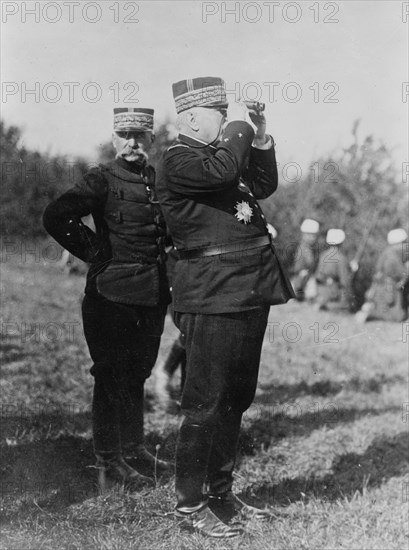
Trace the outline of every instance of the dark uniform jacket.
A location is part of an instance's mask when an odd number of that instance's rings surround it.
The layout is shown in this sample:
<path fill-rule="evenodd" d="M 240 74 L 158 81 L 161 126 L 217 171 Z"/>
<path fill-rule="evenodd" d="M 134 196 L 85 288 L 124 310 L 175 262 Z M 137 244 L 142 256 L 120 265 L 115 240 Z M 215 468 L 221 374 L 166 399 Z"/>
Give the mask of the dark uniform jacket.
<path fill-rule="evenodd" d="M 406 258 L 404 253 L 405 249 L 403 244 L 402 243 L 395 245 L 390 245 L 385 248 L 378 259 L 376 266 L 376 275 L 388 277 L 393 280 L 395 284 L 404 282 L 408 276 L 408 272 L 407 265 L 405 265 Z"/>
<path fill-rule="evenodd" d="M 332 301 L 343 303 L 346 306 L 351 294 L 351 278 L 348 260 L 341 250 L 339 246 L 329 246 L 329 248 L 320 254 L 317 270 L 315 274 L 316 279 L 319 285 L 318 290 L 318 303 L 325 304 Z"/>
<path fill-rule="evenodd" d="M 296 256 L 294 261 L 293 270 L 294 274 L 298 274 L 304 270 L 308 271 L 308 274 L 311 275 L 315 272 L 317 266 L 318 260 L 316 252 L 316 247 L 312 246 L 302 240 L 296 250 Z"/>
<path fill-rule="evenodd" d="M 89 171 L 82 181 L 48 206 L 43 216 L 44 226 L 51 236 L 72 254 L 91 264 L 87 277 L 86 293 L 98 293 L 115 302 L 147 306 L 153 306 L 170 301 L 164 263 L 165 255 L 164 248 L 166 233 L 166 227 L 155 193 L 155 174 L 153 168 L 148 166 L 140 174 L 132 169 L 134 164 L 118 159 L 106 165 L 102 165 Z M 81 222 L 82 217 L 92 214 L 96 229 L 95 233 Z"/>
<path fill-rule="evenodd" d="M 302 294 L 306 287 L 308 281 L 313 275 L 317 266 L 318 260 L 314 245 L 312 246 L 303 240 L 302 239 L 296 251 L 296 255 L 292 269 L 293 273 L 292 284 L 295 292 L 302 298 Z"/>
<path fill-rule="evenodd" d="M 372 283 L 366 294 L 366 298 L 368 302 L 372 303 L 371 317 L 392 321 L 401 321 L 406 319 L 407 314 L 409 287 L 409 268 L 408 259 L 405 254 L 405 248 L 403 244 L 388 245 L 381 254 L 377 262 L 375 275 Z"/>
<path fill-rule="evenodd" d="M 227 125 L 222 139 L 215 147 L 189 137 L 180 135 L 177 143 L 169 148 L 164 154 L 158 171 L 157 184 L 158 197 L 176 249 L 182 251 L 230 243 L 237 245 L 236 251 L 213 256 L 178 260 L 174 269 L 172 285 L 174 311 L 196 313 L 217 313 L 242 311 L 263 305 L 284 303 L 294 295 L 286 274 L 280 264 L 271 244 L 249 250 L 239 249 L 247 240 L 268 235 L 266 221 L 256 199 L 265 199 L 275 191 L 277 186 L 277 170 L 274 149 L 261 150 L 251 147 L 254 133 L 250 125 L 238 120 Z"/>

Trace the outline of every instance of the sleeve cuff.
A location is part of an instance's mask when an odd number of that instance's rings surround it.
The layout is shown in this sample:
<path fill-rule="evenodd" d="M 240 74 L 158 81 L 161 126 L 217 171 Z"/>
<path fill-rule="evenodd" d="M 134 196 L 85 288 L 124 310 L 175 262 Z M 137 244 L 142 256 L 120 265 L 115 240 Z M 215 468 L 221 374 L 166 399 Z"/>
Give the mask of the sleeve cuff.
<path fill-rule="evenodd" d="M 268 138 L 265 144 L 261 145 L 256 145 L 256 140 L 253 140 L 252 147 L 253 147 L 260 150 L 267 150 L 271 149 L 274 145 L 274 141 L 272 137 L 269 135 L 265 136 Z"/>

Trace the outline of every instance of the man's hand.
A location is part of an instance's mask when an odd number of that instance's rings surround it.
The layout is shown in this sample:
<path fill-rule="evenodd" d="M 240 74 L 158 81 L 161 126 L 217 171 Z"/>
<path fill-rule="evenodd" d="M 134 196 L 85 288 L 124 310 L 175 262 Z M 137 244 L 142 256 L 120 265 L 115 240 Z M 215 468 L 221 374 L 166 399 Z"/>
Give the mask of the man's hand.
<path fill-rule="evenodd" d="M 263 112 L 259 112 L 253 109 L 249 109 L 242 101 L 237 102 L 230 102 L 228 108 L 227 123 L 237 120 L 245 121 L 250 124 L 255 132 L 255 137 L 253 142 L 253 146 L 258 147 L 265 145 L 269 138 L 266 135 L 266 119 Z"/>
<path fill-rule="evenodd" d="M 255 133 L 255 137 L 253 143 L 254 146 L 259 147 L 265 145 L 268 138 L 266 138 L 266 120 L 264 112 L 259 112 L 253 109 L 248 110 L 249 117 L 256 129 Z"/>

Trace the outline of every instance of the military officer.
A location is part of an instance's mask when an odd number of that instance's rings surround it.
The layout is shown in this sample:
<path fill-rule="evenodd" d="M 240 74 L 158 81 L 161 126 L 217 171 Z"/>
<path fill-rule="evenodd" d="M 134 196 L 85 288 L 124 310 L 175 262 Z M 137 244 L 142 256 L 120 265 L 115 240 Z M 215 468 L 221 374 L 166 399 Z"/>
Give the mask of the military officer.
<path fill-rule="evenodd" d="M 175 322 L 183 334 L 186 349 L 187 369 L 181 404 L 184 419 L 179 432 L 176 454 L 176 515 L 203 533 L 215 537 L 230 537 L 238 534 L 240 530 L 226 523 L 236 513 L 264 516 L 263 512 L 240 501 L 232 492 L 234 464 L 242 414 L 250 405 L 255 395 L 262 343 L 267 323 L 270 305 L 286 303 L 295 294 L 274 250 L 264 215 L 256 200 L 269 197 L 277 188 L 277 170 L 273 138 L 266 134 L 266 122 L 263 113 L 248 110 L 242 105 L 233 104 L 226 126 L 227 102 L 224 81 L 216 76 L 179 81 L 172 86 L 177 112 L 178 140 L 164 154 L 158 169 L 157 191 L 159 200 L 179 257 L 174 270 L 172 288 Z"/>
<path fill-rule="evenodd" d="M 317 243 L 317 239 L 319 231 L 319 224 L 315 219 L 304 219 L 300 227 L 301 235 L 301 240 L 297 248 L 296 255 L 294 259 L 292 284 L 298 301 L 303 301 L 305 297 L 305 292 L 308 282 L 315 272 L 318 261 L 318 255 L 315 247 Z"/>
<path fill-rule="evenodd" d="M 321 310 L 325 310 L 332 306 L 341 309 L 348 309 L 351 292 L 351 275 L 348 261 L 342 250 L 342 244 L 345 240 L 345 232 L 341 229 L 332 228 L 328 230 L 326 237 L 326 241 L 329 247 L 320 254 L 317 269 L 315 275 L 318 286 L 317 291 L 317 308 Z"/>
<path fill-rule="evenodd" d="M 382 252 L 378 259 L 372 284 L 366 295 L 366 301 L 361 310 L 356 313 L 356 319 L 359 323 L 363 323 L 369 319 L 382 319 L 388 321 L 397 321 L 401 322 L 406 320 L 408 316 L 409 274 L 409 258 L 407 244 L 408 236 L 406 232 L 403 228 L 399 228 L 389 231 L 387 237 L 388 245 Z"/>
<path fill-rule="evenodd" d="M 82 308 L 84 331 L 93 364 L 91 374 L 95 377 L 92 410 L 93 436 L 100 486 L 103 491 L 118 482 L 133 486 L 150 482 L 155 472 L 168 468 L 169 464 L 155 459 L 145 448 L 143 429 L 144 383 L 149 375 L 157 357 L 167 304 L 170 300 L 164 263 L 165 223 L 156 197 L 154 169 L 148 164 L 148 153 L 153 140 L 153 110 L 140 108 L 115 108 L 112 140 L 117 155 L 114 161 L 90 170 L 77 184 L 49 205 L 44 214 L 44 227 L 61 245 L 78 258 L 90 264 Z M 91 214 L 94 219 L 95 232 L 82 223 L 82 218 Z"/>

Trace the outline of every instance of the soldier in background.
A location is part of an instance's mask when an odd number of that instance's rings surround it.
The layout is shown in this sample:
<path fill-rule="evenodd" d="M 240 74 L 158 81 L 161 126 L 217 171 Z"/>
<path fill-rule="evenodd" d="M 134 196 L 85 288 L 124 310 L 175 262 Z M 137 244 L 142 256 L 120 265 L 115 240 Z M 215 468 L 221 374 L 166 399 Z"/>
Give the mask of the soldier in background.
<path fill-rule="evenodd" d="M 300 228 L 301 232 L 301 240 L 297 248 L 296 255 L 293 267 L 293 276 L 291 280 L 297 300 L 302 301 L 305 299 L 313 299 L 316 292 L 310 289 L 315 288 L 315 283 L 313 276 L 317 268 L 318 258 L 316 247 L 319 229 L 319 224 L 316 220 L 310 219 L 305 219 L 302 223 Z"/>
<path fill-rule="evenodd" d="M 84 332 L 93 362 L 91 373 L 94 377 L 94 389 L 92 409 L 93 438 L 101 491 L 105 491 L 118 482 L 133 487 L 151 483 L 157 471 L 167 470 L 170 465 L 163 461 L 159 461 L 145 449 L 143 427 L 144 405 L 144 382 L 150 374 L 157 357 L 167 306 L 170 300 L 165 264 L 165 242 L 166 228 L 155 193 L 155 172 L 148 164 L 148 153 L 153 140 L 153 109 L 117 108 L 114 112 L 114 130 L 112 138 L 116 154 L 114 161 L 90 170 L 79 183 L 48 206 L 44 214 L 44 225 L 49 234 L 73 255 L 90 264 L 82 307 Z M 95 223 L 95 232 L 83 224 L 82 219 L 91 214 Z"/>
<path fill-rule="evenodd" d="M 378 259 L 372 284 L 365 296 L 366 300 L 360 311 L 358 311 L 355 317 L 358 323 L 362 323 L 370 319 L 380 319 L 388 321 L 397 321 L 401 322 L 406 320 L 408 316 L 409 272 L 409 261 L 407 245 L 408 235 L 404 229 L 399 228 L 390 231 L 387 236 L 388 245 L 383 251 Z"/>
<path fill-rule="evenodd" d="M 350 267 L 347 259 L 342 250 L 342 244 L 345 239 L 345 234 L 343 230 L 333 228 L 328 230 L 326 240 L 329 248 L 321 253 L 319 258 L 318 265 L 315 275 L 317 283 L 317 295 L 316 304 L 318 309 L 325 310 L 329 308 L 344 309 L 349 309 L 350 298 L 351 294 L 351 278 Z"/>
<path fill-rule="evenodd" d="M 155 383 L 154 384 L 155 392 L 160 408 L 171 414 L 178 414 L 180 407 L 180 395 L 176 397 L 173 386 L 173 380 L 180 367 L 180 389 L 179 395 L 183 389 L 186 373 L 186 354 L 183 336 L 180 331 L 178 335 L 173 341 L 167 356 L 163 359 L 159 357 L 153 373 Z M 166 265 L 167 269 L 167 274 L 170 287 L 170 291 L 172 291 L 172 281 L 174 268 L 179 255 L 173 246 L 166 247 L 167 257 Z M 174 321 L 174 313 L 171 303 L 168 309 L 168 317 Z"/>

